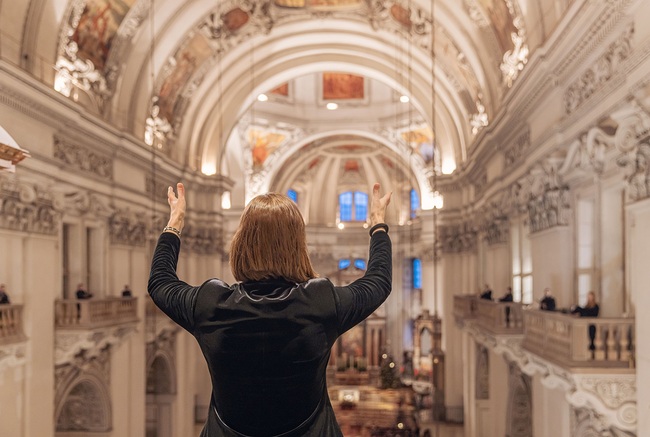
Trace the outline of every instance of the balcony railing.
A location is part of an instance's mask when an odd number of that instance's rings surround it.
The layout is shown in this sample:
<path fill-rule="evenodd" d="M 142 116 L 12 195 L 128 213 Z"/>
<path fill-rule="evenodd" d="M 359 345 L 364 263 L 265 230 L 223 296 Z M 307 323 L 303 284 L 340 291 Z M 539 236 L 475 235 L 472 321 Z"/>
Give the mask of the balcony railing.
<path fill-rule="evenodd" d="M 23 305 L 8 304 L 0 305 L 0 345 L 13 343 L 21 341 L 25 339 L 25 336 L 23 332 L 23 328 L 22 313 Z"/>
<path fill-rule="evenodd" d="M 548 360 L 569 368 L 591 368 L 595 367 L 620 368 L 633 367 L 634 357 L 634 318 L 581 318 L 561 313 L 535 310 L 531 310 L 524 313 L 524 319 L 525 331 L 522 345 L 526 349 Z"/>
<path fill-rule="evenodd" d="M 85 300 L 57 300 L 55 303 L 55 322 L 56 328 L 65 329 L 90 329 L 116 325 L 119 324 L 137 322 L 137 298 L 93 298 Z"/>
<path fill-rule="evenodd" d="M 473 295 L 455 295 L 454 298 L 454 315 L 457 321 L 472 319 L 476 318 L 477 302 L 478 298 Z"/>
<path fill-rule="evenodd" d="M 504 334 L 517 335 L 523 334 L 523 329 L 522 304 L 515 302 L 496 302 L 484 299 L 477 299 L 477 312 L 476 310 L 478 324 L 494 334 L 500 335 Z"/>

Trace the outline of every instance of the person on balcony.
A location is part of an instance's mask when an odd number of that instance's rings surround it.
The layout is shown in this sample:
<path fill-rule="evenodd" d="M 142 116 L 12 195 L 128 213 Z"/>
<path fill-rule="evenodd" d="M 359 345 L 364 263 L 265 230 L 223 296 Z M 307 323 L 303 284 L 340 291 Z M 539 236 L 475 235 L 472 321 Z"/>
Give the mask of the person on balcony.
<path fill-rule="evenodd" d="M 511 286 L 506 288 L 506 292 L 500 299 L 499 297 L 499 302 L 513 302 L 513 295 Z"/>
<path fill-rule="evenodd" d="M 582 317 L 598 317 L 599 313 L 599 306 L 596 301 L 595 291 L 589 291 L 587 298 L 587 303 L 584 307 L 576 306 L 571 310 L 571 313 L 577 316 Z"/>
<path fill-rule="evenodd" d="M 571 313 L 576 316 L 581 317 L 599 317 L 599 306 L 596 301 L 595 291 L 589 291 L 587 298 L 587 303 L 584 307 L 576 306 L 572 308 Z M 588 328 L 589 332 L 589 336 L 590 344 L 589 348 L 592 352 L 592 355 L 595 350 L 595 341 L 596 327 L 594 324 L 590 324 Z"/>
<path fill-rule="evenodd" d="M 121 296 L 124 298 L 131 298 L 132 296 L 132 292 L 128 284 L 127 285 L 126 284 L 121 292 Z"/>
<path fill-rule="evenodd" d="M 10 300 L 5 288 L 5 284 L 0 284 L 0 304 L 10 304 Z"/>
<path fill-rule="evenodd" d="M 80 300 L 89 299 L 93 297 L 93 294 L 87 291 L 83 283 L 79 283 L 76 292 L 75 291 L 76 298 Z"/>
<path fill-rule="evenodd" d="M 487 284 L 486 283 L 483 291 L 480 295 L 480 297 L 481 299 L 492 300 L 492 291 L 489 285 Z"/>
<path fill-rule="evenodd" d="M 552 295 L 550 288 L 548 288 L 548 287 L 544 289 L 544 297 L 541 299 L 540 304 L 540 308 L 541 310 L 550 311 L 555 311 L 556 307 L 556 303 L 555 299 Z"/>
<path fill-rule="evenodd" d="M 272 193 L 260 195 L 252 199 L 245 208 L 231 244 L 229 262 L 236 283 L 230 285 L 218 279 L 211 279 L 198 286 L 191 286 L 179 279 L 176 272 L 186 209 L 185 187 L 178 183 L 178 197 L 171 186 L 168 190 L 170 220 L 160 236 L 154 254 L 147 289 L 155 304 L 173 320 L 195 337 L 202 350 L 212 377 L 212 392 L 209 414 L 200 437 L 241 436 L 342 437 L 327 391 L 326 372 L 332 347 L 341 335 L 371 315 L 389 296 L 392 286 L 392 248 L 384 216 L 392 194 L 380 195 L 380 184 L 374 184 L 370 209 L 370 245 L 367 269 L 362 277 L 346 286 L 334 286 L 330 280 L 318 277 L 309 259 L 304 220 L 296 203 L 283 194 Z"/>

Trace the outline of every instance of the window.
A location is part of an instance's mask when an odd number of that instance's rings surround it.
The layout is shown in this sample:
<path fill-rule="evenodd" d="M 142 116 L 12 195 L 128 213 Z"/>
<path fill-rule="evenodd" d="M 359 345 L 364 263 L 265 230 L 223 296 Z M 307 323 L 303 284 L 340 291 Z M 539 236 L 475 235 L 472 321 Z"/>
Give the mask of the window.
<path fill-rule="evenodd" d="M 296 203 L 298 202 L 298 194 L 296 190 L 290 189 L 287 192 L 287 196 L 293 201 Z"/>
<path fill-rule="evenodd" d="M 363 192 L 355 192 L 350 191 L 339 194 L 339 218 L 341 222 L 350 221 L 366 221 L 368 213 L 368 194 Z"/>
<path fill-rule="evenodd" d="M 417 214 L 418 209 L 419 211 L 420 205 L 420 201 L 419 196 L 416 190 L 412 189 L 410 193 L 410 217 L 411 219 L 416 218 Z"/>
<path fill-rule="evenodd" d="M 349 267 L 351 263 L 350 259 L 340 259 L 338 263 L 338 266 L 339 270 L 343 270 Z"/>
<path fill-rule="evenodd" d="M 527 229 L 523 219 L 512 221 L 511 232 L 512 270 L 512 280 L 513 298 L 515 302 L 521 302 L 525 304 L 531 304 L 533 299 L 532 260 L 530 242 L 527 233 Z"/>
<path fill-rule="evenodd" d="M 355 259 L 354 264 L 355 268 L 362 270 L 365 270 L 366 268 L 366 261 L 358 258 L 359 259 Z"/>
<path fill-rule="evenodd" d="M 413 289 L 422 289 L 422 264 L 420 258 L 414 258 L 412 261 L 412 285 Z"/>

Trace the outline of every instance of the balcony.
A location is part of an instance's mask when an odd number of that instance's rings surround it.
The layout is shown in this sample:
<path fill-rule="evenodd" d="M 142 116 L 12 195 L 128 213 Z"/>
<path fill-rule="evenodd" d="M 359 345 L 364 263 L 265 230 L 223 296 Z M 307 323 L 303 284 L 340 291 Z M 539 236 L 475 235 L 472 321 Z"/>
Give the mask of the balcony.
<path fill-rule="evenodd" d="M 476 314 L 477 322 L 481 327 L 495 335 L 522 335 L 524 331 L 522 312 L 522 304 L 515 302 L 494 302 L 490 300 L 482 299 L 477 299 L 476 306 L 477 304 Z"/>
<path fill-rule="evenodd" d="M 108 298 L 95 298 L 84 300 L 57 300 L 55 303 L 55 325 L 57 329 L 72 329 L 87 330 L 137 322 L 137 298 L 121 298 L 112 297 Z"/>
<path fill-rule="evenodd" d="M 5 304 L 0 306 L 0 345 L 6 345 L 23 341 L 26 338 L 23 332 L 23 326 L 22 315 L 23 305 Z"/>
<path fill-rule="evenodd" d="M 457 323 L 462 324 L 468 321 L 473 321 L 483 329 L 495 335 L 523 335 L 523 329 L 522 304 L 515 302 L 497 302 L 485 299 L 481 299 L 474 295 L 456 295 L 454 298 L 454 315 Z"/>
<path fill-rule="evenodd" d="M 531 310 L 524 313 L 524 337 L 522 345 L 525 349 L 560 366 L 574 370 L 584 368 L 596 369 L 607 368 L 630 368 L 634 366 L 634 318 L 581 318 L 561 313 L 535 310 Z"/>
<path fill-rule="evenodd" d="M 475 319 L 476 317 L 477 304 L 478 298 L 474 295 L 456 295 L 453 302 L 454 304 L 454 315 L 457 322 L 461 322 L 466 320 Z"/>

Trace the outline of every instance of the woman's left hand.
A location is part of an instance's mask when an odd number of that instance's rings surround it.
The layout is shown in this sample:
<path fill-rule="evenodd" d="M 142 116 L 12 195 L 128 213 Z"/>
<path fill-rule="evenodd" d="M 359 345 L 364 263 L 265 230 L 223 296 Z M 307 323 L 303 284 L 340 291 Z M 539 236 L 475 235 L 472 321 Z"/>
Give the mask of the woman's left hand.
<path fill-rule="evenodd" d="M 185 189 L 183 183 L 177 183 L 178 198 L 176 195 L 172 187 L 168 187 L 168 203 L 170 207 L 170 218 L 168 224 L 169 227 L 177 228 L 181 232 L 184 225 L 185 214 L 186 210 Z"/>

